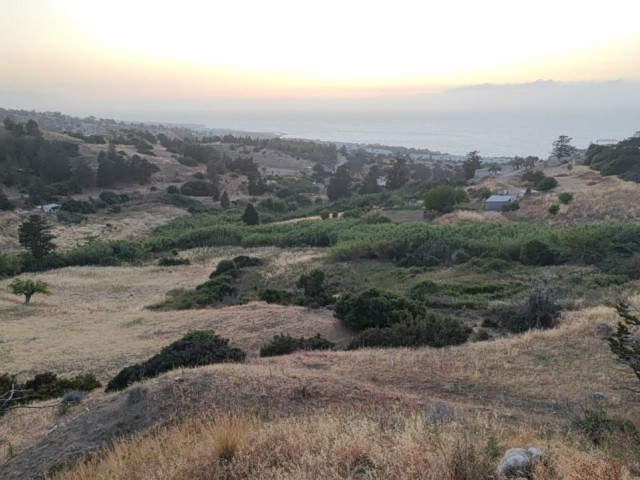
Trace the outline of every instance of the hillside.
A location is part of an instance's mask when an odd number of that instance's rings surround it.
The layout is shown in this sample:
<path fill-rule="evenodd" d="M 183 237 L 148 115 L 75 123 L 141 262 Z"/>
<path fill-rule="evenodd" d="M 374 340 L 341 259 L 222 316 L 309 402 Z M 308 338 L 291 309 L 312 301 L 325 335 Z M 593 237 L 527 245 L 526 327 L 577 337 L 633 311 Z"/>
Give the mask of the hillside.
<path fill-rule="evenodd" d="M 545 459 L 525 475 L 528 479 L 640 479 L 640 414 L 632 369 L 618 362 L 606 338 L 621 318 L 613 304 L 640 305 L 640 185 L 577 165 L 495 170 L 483 179 L 464 181 L 461 167 L 300 140 L 223 136 L 201 137 L 125 124 L 93 133 L 82 130 L 43 131 L 28 123 L 5 122 L 0 129 L 0 207 L 0 387 L 0 478 L 227 479 L 231 478 L 499 480 L 496 468 L 507 448 L 536 447 Z M 504 191 L 522 194 L 513 209 L 492 212 L 481 210 L 485 197 Z M 62 205 L 58 212 L 33 214 L 46 201 Z"/>

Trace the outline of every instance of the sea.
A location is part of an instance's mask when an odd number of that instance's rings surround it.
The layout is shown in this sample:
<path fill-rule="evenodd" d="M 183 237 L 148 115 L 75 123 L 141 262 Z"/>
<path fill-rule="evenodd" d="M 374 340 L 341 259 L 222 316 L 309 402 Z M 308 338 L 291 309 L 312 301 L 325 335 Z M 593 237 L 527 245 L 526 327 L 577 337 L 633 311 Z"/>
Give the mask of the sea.
<path fill-rule="evenodd" d="M 277 134 L 286 138 L 299 138 L 344 143 L 369 144 L 410 147 L 455 155 L 463 155 L 476 149 L 482 157 L 505 157 L 534 155 L 546 159 L 552 150 L 552 143 L 560 135 L 566 135 L 572 138 L 572 144 L 579 148 L 586 148 L 592 143 L 602 143 L 626 139 L 640 129 L 640 111 L 636 109 L 621 109 L 593 108 L 589 109 L 554 110 L 453 111 L 445 112 L 359 112 L 329 111 L 315 112 L 311 111 L 235 112 L 228 113 L 218 112 L 201 115 L 197 120 L 201 123 L 215 129 L 229 129 L 248 132 L 261 132 Z"/>

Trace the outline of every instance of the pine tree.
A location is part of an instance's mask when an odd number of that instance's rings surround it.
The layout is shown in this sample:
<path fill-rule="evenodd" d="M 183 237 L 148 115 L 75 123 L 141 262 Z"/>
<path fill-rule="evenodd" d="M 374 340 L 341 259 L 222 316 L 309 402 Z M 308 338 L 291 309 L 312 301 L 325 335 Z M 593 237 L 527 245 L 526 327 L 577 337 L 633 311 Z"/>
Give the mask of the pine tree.
<path fill-rule="evenodd" d="M 220 199 L 220 204 L 223 209 L 228 209 L 230 206 L 230 200 L 228 195 L 226 191 L 224 191 Z"/>
<path fill-rule="evenodd" d="M 242 218 L 243 222 L 247 225 L 259 225 L 259 215 L 252 203 L 249 203 L 246 208 L 243 214 Z"/>
<path fill-rule="evenodd" d="M 360 190 L 360 193 L 365 194 L 379 193 L 382 190 L 380 185 L 378 184 L 378 180 L 380 176 L 380 169 L 375 165 L 370 168 L 370 169 L 367 175 L 364 180 L 363 184 Z"/>
<path fill-rule="evenodd" d="M 410 176 L 410 172 L 405 158 L 399 157 L 394 160 L 394 162 L 389 171 L 387 177 L 387 181 L 386 188 L 393 190 L 399 189 L 405 185 L 409 180 Z"/>
<path fill-rule="evenodd" d="M 31 252 L 35 258 L 41 258 L 55 249 L 56 245 L 51 241 L 56 238 L 51 232 L 52 227 L 48 225 L 44 217 L 38 214 L 33 214 L 24 222 L 20 225 L 18 233 L 19 238 L 19 242 L 23 247 Z"/>
<path fill-rule="evenodd" d="M 332 176 L 327 187 L 327 195 L 330 201 L 334 201 L 343 198 L 349 197 L 352 195 L 351 188 L 352 179 L 348 169 L 345 165 L 341 165 L 336 171 L 334 176 Z"/>

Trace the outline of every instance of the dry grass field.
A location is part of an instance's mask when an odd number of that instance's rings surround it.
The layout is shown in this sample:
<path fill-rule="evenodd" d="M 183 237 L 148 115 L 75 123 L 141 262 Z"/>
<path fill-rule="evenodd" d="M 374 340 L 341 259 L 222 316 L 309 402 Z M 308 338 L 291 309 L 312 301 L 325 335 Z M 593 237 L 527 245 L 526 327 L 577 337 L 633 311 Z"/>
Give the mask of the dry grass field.
<path fill-rule="evenodd" d="M 616 316 L 611 308 L 599 307 L 565 315 L 559 328 L 445 349 L 366 350 L 351 352 L 311 352 L 264 359 L 250 359 L 248 364 L 219 365 L 171 372 L 117 394 L 92 393 L 81 405 L 62 415 L 50 410 L 10 412 L 0 425 L 0 438 L 11 440 L 13 459 L 2 467 L 6 478 L 21 478 L 17 472 L 74 460 L 114 438 L 146 430 L 150 435 L 116 443 L 113 448 L 76 469 L 59 475 L 65 479 L 289 478 L 470 479 L 491 478 L 499 456 L 509 447 L 536 446 L 547 453 L 549 462 L 536 473 L 535 479 L 640 479 L 640 452 L 626 439 L 613 436 L 596 448 L 583 434 L 571 429 L 559 406 L 565 400 L 577 408 L 597 391 L 609 413 L 639 422 L 640 411 L 616 386 L 631 377 L 617 371 L 606 343 L 593 337 L 592 328 L 598 322 L 614 323 Z M 241 310 L 231 306 L 237 322 Z M 230 335 L 242 335 L 237 327 Z"/>
<path fill-rule="evenodd" d="M 621 180 L 615 176 L 603 177 L 597 172 L 586 166 L 574 166 L 571 171 L 563 166 L 543 169 L 545 175 L 555 177 L 559 185 L 551 192 L 538 194 L 524 199 L 520 202 L 520 209 L 508 215 L 513 218 L 530 219 L 541 219 L 551 224 L 574 226 L 612 221 L 640 221 L 640 184 Z M 524 188 L 519 184 L 518 177 L 511 175 L 508 168 L 502 176 L 487 178 L 477 186 L 495 189 L 508 188 L 512 193 Z M 559 204 L 558 194 L 568 192 L 574 194 L 574 200 L 568 205 L 561 205 L 558 215 L 549 214 L 548 209 L 552 204 Z"/>
<path fill-rule="evenodd" d="M 162 312 L 148 310 L 144 307 L 164 301 L 166 292 L 178 288 L 192 288 L 206 280 L 218 261 L 238 255 L 241 250 L 227 248 L 223 249 L 198 249 L 182 254 L 194 262 L 189 266 L 167 267 L 148 266 L 138 267 L 81 267 L 56 270 L 37 276 L 51 284 L 51 296 L 36 295 L 29 306 L 24 305 L 21 298 L 10 294 L 6 287 L 9 281 L 0 282 L 0 357 L 4 370 L 25 375 L 48 369 L 64 375 L 92 372 L 105 381 L 126 365 L 147 358 L 191 329 L 212 328 L 245 350 L 251 356 L 256 356 L 260 346 L 278 333 L 305 334 L 318 333 L 343 346 L 350 336 L 327 311 L 256 303 L 228 308 Z M 288 251 L 272 248 L 242 250 L 242 253 L 271 260 L 265 268 L 265 282 L 272 275 L 279 275 L 288 270 L 296 271 L 298 263 L 303 270 L 306 262 L 324 254 L 312 249 Z"/>

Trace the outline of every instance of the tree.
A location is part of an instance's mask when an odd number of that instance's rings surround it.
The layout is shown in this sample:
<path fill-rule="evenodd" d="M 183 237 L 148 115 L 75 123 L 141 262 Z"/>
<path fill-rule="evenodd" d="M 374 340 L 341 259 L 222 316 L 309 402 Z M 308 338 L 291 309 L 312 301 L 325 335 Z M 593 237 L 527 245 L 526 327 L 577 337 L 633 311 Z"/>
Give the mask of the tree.
<path fill-rule="evenodd" d="M 24 222 L 20 226 L 18 232 L 19 243 L 26 249 L 30 251 L 35 258 L 41 258 L 55 249 L 56 245 L 51 241 L 56 238 L 51 232 L 51 227 L 46 221 L 44 217 L 38 214 L 33 214 Z"/>
<path fill-rule="evenodd" d="M 640 383 L 640 319 L 637 315 L 640 310 L 636 307 L 625 304 L 619 304 L 616 308 L 618 315 L 623 319 L 617 323 L 616 328 L 608 340 L 611 351 L 617 358 L 618 362 L 630 368 Z"/>
<path fill-rule="evenodd" d="M 461 189 L 446 185 L 432 187 L 425 195 L 424 204 L 425 210 L 434 210 L 441 213 L 447 213 L 453 211 L 455 205 L 465 200 L 467 195 Z"/>
<path fill-rule="evenodd" d="M 330 201 L 334 201 L 342 198 L 346 198 L 352 196 L 351 188 L 352 178 L 348 169 L 344 164 L 337 169 L 335 173 L 330 179 L 327 189 L 327 195 Z"/>
<path fill-rule="evenodd" d="M 38 125 L 34 120 L 31 119 L 26 122 L 25 127 L 26 133 L 29 135 L 36 136 L 40 136 L 41 132 Z"/>
<path fill-rule="evenodd" d="M 243 222 L 247 225 L 259 225 L 259 215 L 252 203 L 249 203 L 246 208 L 243 214 L 242 218 Z"/>
<path fill-rule="evenodd" d="M 410 172 L 408 167 L 406 158 L 401 157 L 397 157 L 394 161 L 391 167 L 388 172 L 387 177 L 387 181 L 386 188 L 393 190 L 399 189 L 405 185 L 409 180 L 410 176 Z"/>
<path fill-rule="evenodd" d="M 474 178 L 476 170 L 477 170 L 482 166 L 481 158 L 478 151 L 471 151 L 466 155 L 466 159 L 463 163 L 463 170 L 465 179 L 469 180 Z"/>
<path fill-rule="evenodd" d="M 220 200 L 220 204 L 223 209 L 228 209 L 230 206 L 230 202 L 229 197 L 226 191 L 224 191 L 221 196 Z"/>
<path fill-rule="evenodd" d="M 370 169 L 367 175 L 364 180 L 363 184 L 360 190 L 360 193 L 365 194 L 379 193 L 382 189 L 378 183 L 378 179 L 381 174 L 379 167 L 374 164 Z"/>
<path fill-rule="evenodd" d="M 264 194 L 268 190 L 263 180 L 261 175 L 258 173 L 250 173 L 248 176 L 248 194 L 252 196 L 256 196 Z"/>
<path fill-rule="evenodd" d="M 573 157 L 577 152 L 577 148 L 570 144 L 572 138 L 565 135 L 560 135 L 557 140 L 553 141 L 553 149 L 552 154 L 555 155 L 559 163 L 567 163 L 562 160 L 567 159 Z"/>
<path fill-rule="evenodd" d="M 50 293 L 49 288 L 49 284 L 41 280 L 24 279 L 18 278 L 9 284 L 9 288 L 14 295 L 25 295 L 25 304 L 29 304 L 32 296 L 36 293 L 40 293 L 48 295 Z"/>
<path fill-rule="evenodd" d="M 494 163 L 489 166 L 488 169 L 489 172 L 494 174 L 494 175 L 502 171 L 502 166 L 499 165 Z"/>
<path fill-rule="evenodd" d="M 15 205 L 11 202 L 2 189 L 0 189 L 0 211 L 10 211 L 15 209 Z"/>

